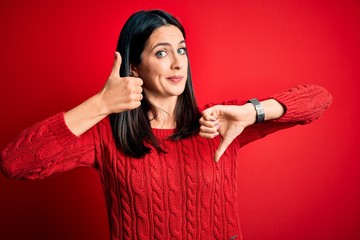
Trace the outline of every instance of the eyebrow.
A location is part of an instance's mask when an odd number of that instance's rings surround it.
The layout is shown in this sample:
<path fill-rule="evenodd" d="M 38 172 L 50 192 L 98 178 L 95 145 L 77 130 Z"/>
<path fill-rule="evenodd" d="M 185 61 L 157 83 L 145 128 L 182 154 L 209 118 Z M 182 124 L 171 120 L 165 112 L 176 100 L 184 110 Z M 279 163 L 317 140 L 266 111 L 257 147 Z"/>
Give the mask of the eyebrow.
<path fill-rule="evenodd" d="M 156 47 L 161 46 L 171 46 L 171 44 L 166 42 L 159 42 L 161 43 L 157 43 L 152 49 L 153 51 Z M 178 45 L 185 43 L 185 40 L 181 40 L 183 41 L 180 41 Z"/>

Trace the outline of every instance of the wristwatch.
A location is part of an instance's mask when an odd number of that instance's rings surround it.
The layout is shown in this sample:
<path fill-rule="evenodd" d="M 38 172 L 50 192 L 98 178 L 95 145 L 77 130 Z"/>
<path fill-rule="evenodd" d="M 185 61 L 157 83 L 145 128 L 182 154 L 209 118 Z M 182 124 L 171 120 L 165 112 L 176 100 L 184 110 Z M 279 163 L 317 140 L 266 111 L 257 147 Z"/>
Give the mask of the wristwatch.
<path fill-rule="evenodd" d="M 265 119 L 265 114 L 263 106 L 261 104 L 258 99 L 254 98 L 253 98 L 248 101 L 248 102 L 252 104 L 253 104 L 254 107 L 256 111 L 256 119 L 255 123 L 258 124 L 264 121 Z"/>

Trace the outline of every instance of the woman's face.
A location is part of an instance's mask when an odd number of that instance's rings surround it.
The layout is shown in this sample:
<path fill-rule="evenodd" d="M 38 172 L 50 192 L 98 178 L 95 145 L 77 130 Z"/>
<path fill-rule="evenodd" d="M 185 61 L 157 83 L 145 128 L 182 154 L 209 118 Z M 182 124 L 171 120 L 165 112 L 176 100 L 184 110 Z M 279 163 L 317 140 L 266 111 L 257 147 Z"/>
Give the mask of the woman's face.
<path fill-rule="evenodd" d="M 176 26 L 170 25 L 166 25 L 157 29 L 152 33 L 147 42 L 141 55 L 141 63 L 133 69 L 144 82 L 143 87 L 145 94 L 150 101 L 157 101 L 155 100 L 171 97 L 178 97 L 184 90 L 187 79 L 188 61 L 185 42 L 184 38 L 180 30 Z"/>

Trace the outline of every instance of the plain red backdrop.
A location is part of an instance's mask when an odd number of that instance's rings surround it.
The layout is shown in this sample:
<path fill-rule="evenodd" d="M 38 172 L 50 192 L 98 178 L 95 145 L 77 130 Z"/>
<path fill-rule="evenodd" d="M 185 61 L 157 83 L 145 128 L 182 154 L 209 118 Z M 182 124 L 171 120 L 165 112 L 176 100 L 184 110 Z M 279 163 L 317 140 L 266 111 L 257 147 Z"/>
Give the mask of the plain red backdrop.
<path fill-rule="evenodd" d="M 100 90 L 105 82 L 112 66 L 114 51 L 120 29 L 131 13 L 141 9 L 162 8 L 174 14 L 184 25 L 187 31 L 187 43 L 192 69 L 195 89 L 199 104 L 235 98 L 263 97 L 299 83 L 314 83 L 326 87 L 334 96 L 334 103 L 322 118 L 307 126 L 299 126 L 271 135 L 244 148 L 239 160 L 239 211 L 244 238 L 250 240 L 271 240 L 275 239 L 308 240 L 360 239 L 360 191 L 359 187 L 360 153 L 358 145 L 359 127 L 359 75 L 360 37 L 359 30 L 360 10 L 358 1 L 343 0 L 333 1 L 286 1 L 276 0 L 216 1 L 194 0 L 170 1 L 45 1 L 3 0 L 0 4 L 0 22 L 1 27 L 0 54 L 1 150 L 24 128 L 55 113 L 68 110 Z M 109 238 L 105 205 L 99 178 L 95 170 L 88 168 L 79 168 L 66 173 L 56 175 L 44 180 L 28 181 L 9 180 L 0 174 L 0 238 L 6 240 L 31 239 L 81 239 L 96 240 Z"/>

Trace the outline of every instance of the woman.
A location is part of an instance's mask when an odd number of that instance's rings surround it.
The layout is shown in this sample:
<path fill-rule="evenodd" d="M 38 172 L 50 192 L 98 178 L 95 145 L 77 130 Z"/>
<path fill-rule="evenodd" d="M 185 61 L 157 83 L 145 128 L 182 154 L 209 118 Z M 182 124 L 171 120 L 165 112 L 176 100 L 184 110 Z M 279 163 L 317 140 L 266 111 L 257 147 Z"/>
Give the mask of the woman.
<path fill-rule="evenodd" d="M 1 168 L 4 174 L 12 178 L 28 179 L 43 178 L 53 173 L 66 171 L 79 166 L 93 166 L 99 171 L 104 190 L 108 212 L 111 239 L 226 239 L 241 239 L 237 213 L 236 170 L 237 153 L 241 147 L 270 133 L 299 124 L 306 124 L 316 119 L 328 108 L 332 101 L 331 95 L 323 88 L 313 85 L 301 85 L 259 101 L 255 99 L 248 101 L 237 100 L 215 105 L 209 105 L 199 110 L 194 96 L 183 27 L 177 20 L 166 12 L 154 10 L 137 12 L 128 19 L 120 34 L 113 69 L 102 91 L 68 112 L 57 114 L 25 130 L 2 152 Z"/>

